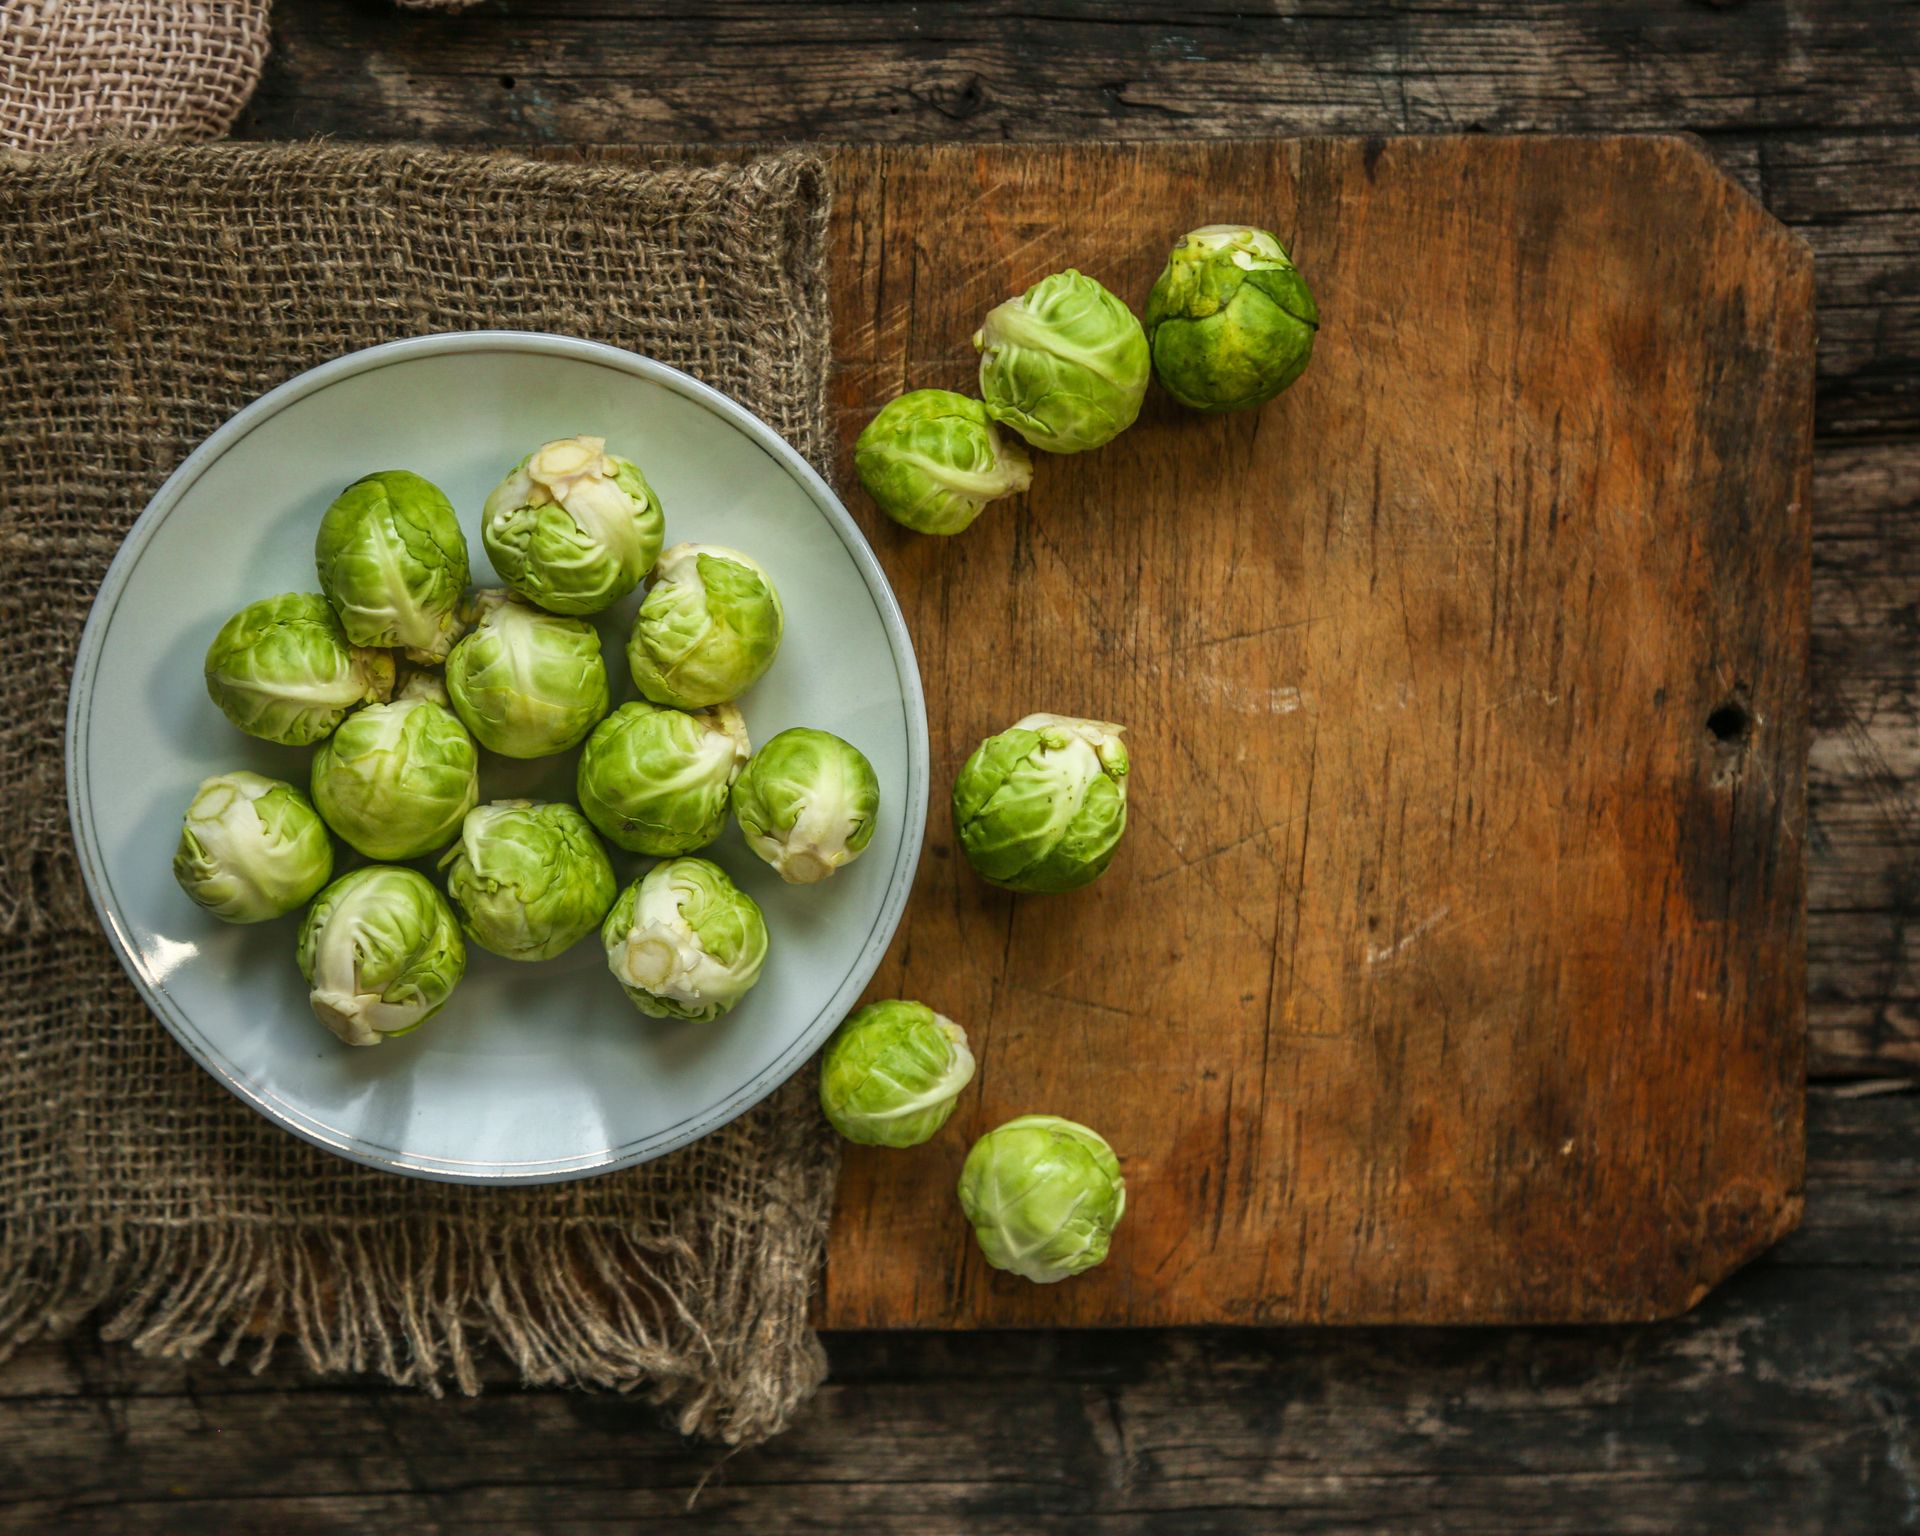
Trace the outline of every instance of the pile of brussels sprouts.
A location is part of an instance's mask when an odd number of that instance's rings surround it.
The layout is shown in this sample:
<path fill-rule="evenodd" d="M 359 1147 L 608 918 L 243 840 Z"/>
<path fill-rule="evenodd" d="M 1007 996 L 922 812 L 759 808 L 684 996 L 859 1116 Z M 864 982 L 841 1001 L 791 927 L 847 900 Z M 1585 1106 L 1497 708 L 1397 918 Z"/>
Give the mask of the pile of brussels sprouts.
<path fill-rule="evenodd" d="M 772 666 L 783 634 L 783 608 L 771 575 L 749 555 L 712 545 L 664 545 L 664 512 L 637 465 L 590 436 L 545 443 L 511 469 L 482 509 L 482 542 L 505 587 L 470 593 L 468 546 L 446 495 L 419 475 L 392 469 L 347 486 L 322 517 L 314 549 L 320 590 L 253 602 L 222 625 L 205 658 L 209 695 L 239 730 L 282 745 L 315 746 L 307 790 L 247 771 L 206 779 L 190 804 L 172 868 L 187 896 L 229 923 L 264 922 L 308 904 L 295 949 L 315 1016 L 347 1044 L 367 1047 L 418 1028 L 443 1007 L 465 972 L 467 940 L 516 962 L 552 959 L 598 929 L 611 973 L 642 1014 L 709 1021 L 732 1009 L 760 978 L 769 943 L 762 911 L 715 863 L 692 855 L 719 837 L 731 810 L 752 850 L 790 884 L 819 883 L 868 847 L 880 808 L 876 773 L 857 747 L 819 729 L 786 729 L 754 751 L 735 700 Z M 481 749 L 516 760 L 547 757 L 584 744 L 576 775 L 577 804 L 481 799 Z M 625 651 L 639 699 L 613 708 L 600 636 L 590 619 L 635 591 L 648 581 Z M 621 891 L 602 840 L 661 861 Z M 335 836 L 370 862 L 334 878 Z M 446 889 L 404 861 L 432 858 Z"/>

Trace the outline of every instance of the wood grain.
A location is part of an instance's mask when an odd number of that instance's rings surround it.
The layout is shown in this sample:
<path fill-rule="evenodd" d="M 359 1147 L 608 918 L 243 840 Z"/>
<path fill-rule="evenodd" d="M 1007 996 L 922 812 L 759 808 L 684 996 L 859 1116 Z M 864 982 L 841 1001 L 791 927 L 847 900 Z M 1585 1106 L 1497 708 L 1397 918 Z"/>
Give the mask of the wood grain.
<path fill-rule="evenodd" d="M 936 811 L 913 904 L 874 993 L 922 996 L 967 1025 L 982 1063 L 977 1088 L 936 1143 L 911 1155 L 855 1150 L 844 1169 L 822 1315 L 839 1327 L 1628 1319 L 1676 1313 L 1798 1220 L 1804 1047 L 1803 869 L 1812 267 L 1806 251 L 1682 142 L 1477 140 L 858 151 L 837 158 L 836 384 L 845 438 L 900 388 L 970 385 L 969 333 L 990 304 L 1071 261 L 1140 302 L 1174 234 L 1233 208 L 1290 235 L 1327 317 L 1306 381 L 1263 413 L 1209 421 L 1153 396 L 1140 424 L 1101 454 L 1040 464 L 1034 491 L 950 542 L 915 538 L 860 510 L 910 619 L 928 695 L 937 778 L 947 778 L 979 738 L 1034 709 L 1116 718 L 1133 731 L 1132 825 L 1123 855 L 1099 885 L 1069 898 L 1012 898 L 973 879 Z M 1127 1161 L 1130 1212 L 1109 1264 L 1069 1286 L 1042 1290 L 986 1269 L 954 1215 L 951 1187 L 968 1141 L 1007 1116 L 1059 1112 L 1101 1128 Z"/>

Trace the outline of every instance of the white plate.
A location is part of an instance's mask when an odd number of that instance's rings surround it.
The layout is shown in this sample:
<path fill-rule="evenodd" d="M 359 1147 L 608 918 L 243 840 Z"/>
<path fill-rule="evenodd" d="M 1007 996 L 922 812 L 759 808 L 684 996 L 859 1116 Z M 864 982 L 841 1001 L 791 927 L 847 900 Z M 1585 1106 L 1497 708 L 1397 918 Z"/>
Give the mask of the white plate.
<path fill-rule="evenodd" d="M 928 795 L 927 730 L 918 673 L 900 611 L 869 548 L 829 488 L 775 432 L 732 401 L 673 369 L 603 345 L 553 336 L 498 332 L 420 337 L 373 348 L 304 373 L 243 410 L 189 457 L 142 513 L 110 568 L 82 638 L 69 706 L 67 784 L 80 861 L 96 907 L 122 961 L 157 1015 L 202 1065 L 271 1120 L 346 1157 L 394 1171 L 465 1182 L 548 1182 L 635 1164 L 690 1142 L 738 1116 L 801 1067 L 858 998 L 900 921 L 923 840 Z M 232 729 L 205 694 L 202 657 L 219 624 L 249 600 L 317 586 L 311 549 L 321 513 L 343 485 L 371 470 L 406 467 L 442 486 L 460 512 L 478 584 L 491 582 L 477 517 L 486 493 L 529 447 L 570 433 L 595 433 L 640 464 L 666 509 L 667 537 L 741 547 L 770 568 L 786 606 L 786 638 L 772 670 L 740 701 L 756 745 L 789 725 L 816 725 L 856 743 L 874 763 L 882 789 L 881 823 L 864 857 L 818 887 L 788 888 L 746 848 L 733 825 L 709 853 L 764 907 L 771 938 L 762 981 L 733 1013 L 709 1024 L 651 1020 L 635 1012 L 609 973 L 596 935 L 553 962 L 517 965 L 469 945 L 469 971 L 445 1009 L 415 1033 L 371 1048 L 344 1047 L 312 1018 L 293 954 L 299 916 L 236 928 L 202 913 L 174 884 L 169 866 L 186 803 L 205 775 L 243 767 L 306 786 L 311 752 L 259 742 Z M 482 753 L 481 798 L 572 799 L 576 753 L 523 764 Z M 601 619 L 615 704 L 636 696 L 621 649 L 638 595 Z M 612 851 L 623 884 L 651 862 Z"/>

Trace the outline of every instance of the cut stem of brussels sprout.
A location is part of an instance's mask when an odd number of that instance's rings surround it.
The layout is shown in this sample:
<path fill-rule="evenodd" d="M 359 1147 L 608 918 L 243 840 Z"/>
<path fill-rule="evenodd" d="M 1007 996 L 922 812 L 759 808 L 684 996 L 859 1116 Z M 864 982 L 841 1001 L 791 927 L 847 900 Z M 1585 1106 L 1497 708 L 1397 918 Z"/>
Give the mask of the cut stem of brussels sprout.
<path fill-rule="evenodd" d="M 637 615 L 626 652 L 636 687 L 652 702 L 689 710 L 733 700 L 761 677 L 772 663 L 782 638 L 784 616 L 778 593 L 767 571 L 749 556 L 725 547 L 681 544 L 666 551 L 653 572 L 652 583 Z"/>
<path fill-rule="evenodd" d="M 889 1000 L 866 1005 L 841 1024 L 823 1055 L 819 1096 L 827 1118 L 844 1137 L 859 1144 L 904 1148 L 925 1143 L 946 1123 L 961 1092 L 974 1075 L 975 1063 L 964 1029 L 919 1001 Z"/>
<path fill-rule="evenodd" d="M 1125 831 L 1129 759 L 1117 724 L 1037 713 L 982 743 L 967 761 L 955 783 L 952 802 L 955 833 L 970 864 L 989 883 L 1024 892 L 1065 892 L 1089 884 L 1109 866 Z"/>
<path fill-rule="evenodd" d="M 623 705 L 594 729 L 582 754 L 575 783 L 581 808 L 600 832 L 624 850 L 663 857 L 686 854 L 713 842 L 724 828 L 730 789 L 748 758 L 750 746 L 743 717 L 731 703 L 702 710 L 685 711 L 642 701 Z"/>
<path fill-rule="evenodd" d="M 608 683 L 597 631 L 584 620 L 557 616 L 498 589 L 476 592 L 471 607 L 474 625 L 448 656 L 444 681 L 456 714 L 483 746 L 504 756 L 527 759 L 560 753 L 579 743 L 608 710 Z"/>
<path fill-rule="evenodd" d="M 459 839 L 443 858 L 449 893 L 466 935 L 492 952 L 512 960 L 535 961 L 556 957 L 598 927 L 615 899 L 617 884 L 605 851 L 580 812 L 566 804 L 508 800 L 474 808 L 465 818 Z"/>
<path fill-rule="evenodd" d="M 1296 382 L 1310 361 L 1320 316 L 1311 294 L 1281 242 L 1270 232 L 1246 225 L 1210 225 L 1189 232 L 1175 248 L 1148 298 L 1146 326 L 1155 373 L 1164 388 L 1184 406 L 1208 412 L 1253 409 Z"/>
<path fill-rule="evenodd" d="M 967 1157 L 958 1183 L 958 1196 L 984 1257 L 992 1267 L 1015 1273 L 1037 1284 L 1056 1283 L 1098 1265 L 1107 1257 L 1112 1233 L 1125 1212 L 1126 1190 L 1119 1163 L 1107 1141 L 1086 1126 L 1051 1115 L 1028 1115 L 1011 1120 L 977 1140 Z"/>
<path fill-rule="evenodd" d="M 952 535 L 967 529 L 989 502 L 1028 490 L 1032 476 L 1031 461 L 1021 441 L 1002 436 L 980 401 L 942 390 L 920 390 L 895 398 L 870 421 L 855 446 L 855 466 L 864 487 L 882 511 L 901 525 L 927 534 Z"/>
<path fill-rule="evenodd" d="M 329 507 L 320 524 L 314 548 L 320 583 L 353 644 L 406 650 L 413 659 L 436 663 L 445 657 L 459 633 L 458 609 L 470 575 L 467 547 L 452 506 L 443 493 L 426 479 L 405 470 L 389 470 L 363 477 L 346 488 Z"/>
<path fill-rule="evenodd" d="M 400 867 L 371 865 L 345 875 L 321 892 L 301 925 L 297 955 L 316 1018 L 348 1045 L 368 1046 L 413 1030 L 439 1010 L 465 972 L 465 950 L 454 914 L 441 894 L 418 872 Z"/>
<path fill-rule="evenodd" d="M 639 1011 L 657 1017 L 708 1020 L 729 1012 L 759 979 L 767 953 L 767 934 L 760 908 L 717 866 L 704 859 L 683 857 L 661 863 L 627 888 L 616 901 L 601 930 L 609 967 Z"/>
<path fill-rule="evenodd" d="M 394 682 L 394 659 L 389 652 L 352 647 L 326 598 L 318 594 L 291 593 L 254 602 L 227 620 L 210 645 L 204 665 L 208 693 L 233 725 L 252 736 L 287 745 L 306 746 L 327 736 L 352 708 L 388 697 Z"/>
<path fill-rule="evenodd" d="M 482 542 L 505 583 L 525 599 L 556 613 L 581 616 L 601 612 L 634 590 L 659 557 L 665 523 L 659 502 L 633 461 L 606 453 L 604 438 L 586 436 L 550 441 L 522 460 L 488 498 L 482 516 Z"/>
<path fill-rule="evenodd" d="M 1042 279 L 1022 295 L 992 309 L 972 340 L 981 354 L 980 385 L 986 411 L 994 421 L 1013 427 L 1033 447 L 1064 455 L 1102 446 L 1135 421 L 1142 403 L 1150 371 L 1148 345 L 1139 321 L 1122 301 L 1094 279 L 1071 269 Z"/>
<path fill-rule="evenodd" d="M 779 733 L 756 753 L 733 788 L 733 809 L 749 846 L 789 884 L 814 884 L 860 856 L 871 840 L 879 811 L 879 785 L 871 764 L 859 750 L 835 735 L 810 728 L 795 728 Z"/>
<path fill-rule="evenodd" d="M 172 872 L 186 895 L 212 914 L 231 923 L 252 923 L 278 917 L 300 906 L 327 882 L 333 867 L 333 848 L 327 830 L 305 795 L 291 785 L 244 770 L 207 778 L 199 786 L 186 814 Z"/>

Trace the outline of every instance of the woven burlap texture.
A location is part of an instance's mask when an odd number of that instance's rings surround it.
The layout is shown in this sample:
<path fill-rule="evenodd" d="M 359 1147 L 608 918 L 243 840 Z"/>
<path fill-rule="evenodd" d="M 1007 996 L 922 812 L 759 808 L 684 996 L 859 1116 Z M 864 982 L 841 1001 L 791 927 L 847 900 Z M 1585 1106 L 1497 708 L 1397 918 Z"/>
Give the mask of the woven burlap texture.
<path fill-rule="evenodd" d="M 277 1339 L 293 1339 L 315 1370 L 375 1371 L 402 1383 L 477 1390 L 480 1346 L 493 1343 L 532 1381 L 643 1389 L 673 1403 L 685 1429 L 741 1444 L 775 1431 L 824 1374 L 806 1313 L 822 1254 L 837 1155 L 804 1080 L 696 1146 L 643 1168 L 551 1188 L 478 1191 L 362 1169 L 302 1143 L 245 1108 L 202 1072 L 144 1008 L 110 953 L 81 887 L 61 787 L 63 716 L 75 644 L 105 569 L 143 503 L 196 443 L 260 392 L 319 362 L 395 336 L 501 326 L 593 337 L 675 364 L 745 403 L 818 465 L 827 462 L 823 169 L 796 153 L 723 168 L 614 167 L 398 149 L 116 147 L 0 160 L 0 456 L 10 471 L 0 497 L 0 796 L 10 823 L 0 846 L 0 1351 L 99 1311 L 104 1333 L 154 1355 L 265 1359 Z"/>
<path fill-rule="evenodd" d="M 211 139 L 223 135 L 255 88 L 268 50 L 268 0 L 0 0 L 0 147 L 32 150 L 114 136 L 148 139 Z"/>

